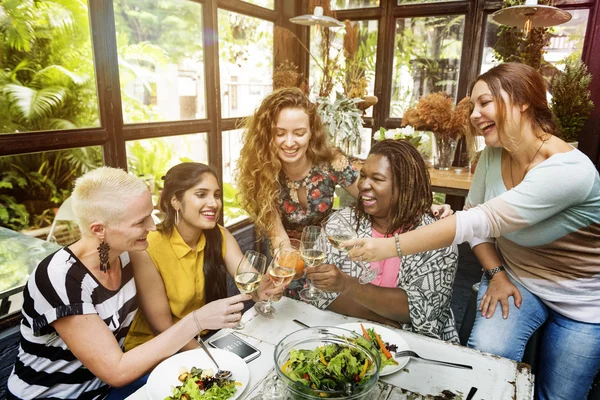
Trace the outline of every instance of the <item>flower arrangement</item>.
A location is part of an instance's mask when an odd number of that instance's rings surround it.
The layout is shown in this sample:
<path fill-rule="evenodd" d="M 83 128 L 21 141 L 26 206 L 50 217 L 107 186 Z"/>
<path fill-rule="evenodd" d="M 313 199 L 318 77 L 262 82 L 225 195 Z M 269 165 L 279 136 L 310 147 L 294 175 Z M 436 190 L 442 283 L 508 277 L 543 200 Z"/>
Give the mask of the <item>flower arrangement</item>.
<path fill-rule="evenodd" d="M 422 144 L 430 140 L 430 136 L 425 133 L 421 131 L 416 131 L 412 126 L 408 125 L 402 128 L 389 129 L 380 128 L 379 133 L 379 140 L 390 139 L 403 140 L 407 140 L 417 148 Z"/>
<path fill-rule="evenodd" d="M 469 98 L 468 96 L 464 98 L 453 108 L 453 99 L 448 96 L 445 92 L 432 93 L 420 99 L 415 107 L 409 108 L 405 113 L 402 120 L 402 125 L 405 126 L 409 125 L 419 130 L 426 130 L 433 131 L 436 136 L 442 136 L 450 138 L 457 139 L 464 134 L 467 124 L 470 111 Z"/>

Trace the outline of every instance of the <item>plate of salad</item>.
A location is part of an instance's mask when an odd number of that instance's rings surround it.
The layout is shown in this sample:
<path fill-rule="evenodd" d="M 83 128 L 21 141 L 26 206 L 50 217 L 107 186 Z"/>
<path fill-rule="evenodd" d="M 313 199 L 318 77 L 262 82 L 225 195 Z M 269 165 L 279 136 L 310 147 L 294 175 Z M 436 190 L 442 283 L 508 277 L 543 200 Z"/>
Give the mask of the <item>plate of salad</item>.
<path fill-rule="evenodd" d="M 151 373 L 146 384 L 147 394 L 151 400 L 185 399 L 190 400 L 234 400 L 241 396 L 249 382 L 249 370 L 247 364 L 238 356 L 230 352 L 219 349 L 211 349 L 211 354 L 223 370 L 228 370 L 232 372 L 232 376 L 227 379 L 217 379 L 213 376 L 217 369 L 204 351 L 200 349 L 195 349 L 176 354 L 160 363 Z"/>
<path fill-rule="evenodd" d="M 410 349 L 405 340 L 398 334 L 390 329 L 375 324 L 362 322 L 364 323 L 348 323 L 336 326 L 337 327 L 353 331 L 365 337 L 368 336 L 370 340 L 380 352 L 381 360 L 381 365 L 380 376 L 385 376 L 393 373 L 403 368 L 409 362 L 409 357 L 396 358 L 392 355 L 396 352 Z"/>

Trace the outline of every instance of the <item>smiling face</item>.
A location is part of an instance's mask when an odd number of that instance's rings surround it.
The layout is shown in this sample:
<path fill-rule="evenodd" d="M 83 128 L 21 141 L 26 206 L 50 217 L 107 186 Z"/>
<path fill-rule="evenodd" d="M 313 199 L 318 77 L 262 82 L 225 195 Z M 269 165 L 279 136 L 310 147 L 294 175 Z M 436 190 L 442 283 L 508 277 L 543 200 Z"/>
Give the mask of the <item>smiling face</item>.
<path fill-rule="evenodd" d="M 177 228 L 182 229 L 188 228 L 204 230 L 214 228 L 217 223 L 222 206 L 222 194 L 216 178 L 210 173 L 206 173 L 201 176 L 200 181 L 192 187 L 184 192 L 180 201 L 174 195 L 172 199 L 172 204 L 174 208 L 179 210 L 180 216 L 180 222 Z"/>
<path fill-rule="evenodd" d="M 275 143 L 277 147 L 277 153 L 278 157 L 283 164 L 294 164 L 305 160 L 311 136 L 310 124 L 309 117 L 303 109 L 299 108 L 285 108 L 280 112 L 276 122 Z"/>
<path fill-rule="evenodd" d="M 148 243 L 146 239 L 148 232 L 157 230 L 152 217 L 153 206 L 150 192 L 147 191 L 130 201 L 126 206 L 127 212 L 124 217 L 120 219 L 118 223 L 113 226 L 105 226 L 104 238 L 111 248 L 113 250 L 119 253 L 125 251 L 137 251 L 144 250 L 148 247 Z"/>
<path fill-rule="evenodd" d="M 361 169 L 358 184 L 359 194 L 359 198 L 364 208 L 365 212 L 375 218 L 387 218 L 388 216 L 392 200 L 392 192 L 393 186 L 392 177 L 392 173 L 389 161 L 385 156 L 377 154 L 370 154 Z"/>
<path fill-rule="evenodd" d="M 487 146 L 496 147 L 504 147 L 518 137 L 523 121 L 521 108 L 512 103 L 507 93 L 503 90 L 500 92 L 503 104 L 498 104 L 486 82 L 479 80 L 474 86 L 472 91 L 471 100 L 473 108 L 470 118 L 471 123 L 478 134 L 483 136 Z"/>

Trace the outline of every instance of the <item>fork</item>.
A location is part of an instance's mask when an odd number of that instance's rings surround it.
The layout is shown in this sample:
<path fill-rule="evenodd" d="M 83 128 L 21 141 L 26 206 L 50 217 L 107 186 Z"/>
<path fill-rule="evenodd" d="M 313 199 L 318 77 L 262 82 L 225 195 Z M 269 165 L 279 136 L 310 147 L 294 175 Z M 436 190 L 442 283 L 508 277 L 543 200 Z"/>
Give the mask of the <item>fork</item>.
<path fill-rule="evenodd" d="M 411 357 L 418 358 L 424 361 L 441 365 L 444 365 L 458 368 L 469 369 L 473 370 L 473 367 L 469 365 L 454 363 L 443 361 L 424 358 L 419 355 L 413 351 L 409 350 L 403 350 L 395 353 L 394 357 L 398 358 L 399 357 Z"/>

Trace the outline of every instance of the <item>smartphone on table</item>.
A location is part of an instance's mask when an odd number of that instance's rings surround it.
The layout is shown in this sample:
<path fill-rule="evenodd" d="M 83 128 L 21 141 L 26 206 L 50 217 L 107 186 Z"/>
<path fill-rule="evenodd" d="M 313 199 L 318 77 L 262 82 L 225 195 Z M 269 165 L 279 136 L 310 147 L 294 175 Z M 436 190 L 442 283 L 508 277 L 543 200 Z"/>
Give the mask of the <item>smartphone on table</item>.
<path fill-rule="evenodd" d="M 250 344 L 232 333 L 229 333 L 214 339 L 208 339 L 208 344 L 213 347 L 231 352 L 237 355 L 247 363 L 252 360 L 260 356 L 260 350 Z"/>

